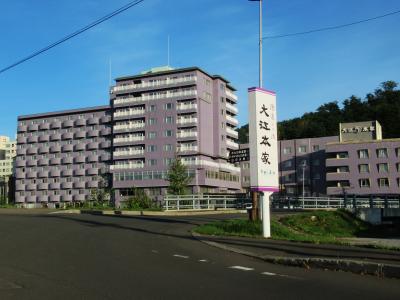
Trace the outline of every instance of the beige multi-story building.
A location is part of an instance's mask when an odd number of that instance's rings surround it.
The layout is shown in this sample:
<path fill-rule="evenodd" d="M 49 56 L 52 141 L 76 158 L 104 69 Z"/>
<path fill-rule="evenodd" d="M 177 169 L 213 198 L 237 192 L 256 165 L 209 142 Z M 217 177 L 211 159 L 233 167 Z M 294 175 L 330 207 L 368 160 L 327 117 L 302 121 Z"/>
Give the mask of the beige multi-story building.
<path fill-rule="evenodd" d="M 16 142 L 10 139 L 9 137 L 5 136 L 0 136 L 0 177 L 8 177 L 12 175 L 13 173 L 13 164 L 16 154 Z"/>

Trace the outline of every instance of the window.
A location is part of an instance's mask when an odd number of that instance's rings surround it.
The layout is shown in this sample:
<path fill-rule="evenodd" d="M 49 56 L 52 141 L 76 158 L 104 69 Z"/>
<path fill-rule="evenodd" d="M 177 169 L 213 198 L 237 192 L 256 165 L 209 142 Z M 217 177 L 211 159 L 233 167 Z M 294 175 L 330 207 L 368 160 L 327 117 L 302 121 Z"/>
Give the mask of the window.
<path fill-rule="evenodd" d="M 359 172 L 362 173 L 369 173 L 369 165 L 367 164 L 360 164 L 359 167 Z"/>
<path fill-rule="evenodd" d="M 397 163 L 396 166 L 397 172 L 400 172 L 400 163 Z"/>
<path fill-rule="evenodd" d="M 173 130 L 166 130 L 164 133 L 165 137 L 172 137 L 173 135 Z"/>
<path fill-rule="evenodd" d="M 250 167 L 250 163 L 248 162 L 246 162 L 242 164 L 242 169 L 249 169 Z"/>
<path fill-rule="evenodd" d="M 344 159 L 348 158 L 348 152 L 339 152 L 341 153 L 337 153 L 337 158 L 340 159 Z"/>
<path fill-rule="evenodd" d="M 381 187 L 389 187 L 389 179 L 387 178 L 378 178 L 378 186 Z"/>
<path fill-rule="evenodd" d="M 164 163 L 167 167 L 168 166 L 172 163 L 174 159 L 172 158 L 164 158 Z"/>
<path fill-rule="evenodd" d="M 320 150 L 320 146 L 318 145 L 313 145 L 313 151 L 315 152 Z"/>
<path fill-rule="evenodd" d="M 313 179 L 318 180 L 321 178 L 319 173 L 315 173 L 313 176 Z"/>
<path fill-rule="evenodd" d="M 313 159 L 313 166 L 319 166 L 320 164 L 320 160 L 319 159 L 315 159 L 314 161 Z"/>
<path fill-rule="evenodd" d="M 370 187 L 370 182 L 368 178 L 364 179 L 359 179 L 359 186 L 362 187 Z"/>
<path fill-rule="evenodd" d="M 156 111 L 156 105 L 150 105 L 149 107 L 149 111 L 153 112 Z"/>
<path fill-rule="evenodd" d="M 173 117 L 172 116 L 169 116 L 165 117 L 165 123 L 170 124 L 174 123 L 173 122 Z"/>
<path fill-rule="evenodd" d="M 225 102 L 225 98 L 223 97 L 221 97 L 221 103 L 224 103 Z"/>
<path fill-rule="evenodd" d="M 377 164 L 377 168 L 379 173 L 387 173 L 389 170 L 388 164 L 386 163 L 379 163 L 381 164 Z"/>
<path fill-rule="evenodd" d="M 172 147 L 173 148 L 171 144 L 165 144 L 164 147 L 164 151 L 168 152 L 172 151 Z"/>
<path fill-rule="evenodd" d="M 396 156 L 399 157 L 400 157 L 400 148 L 396 148 L 395 152 L 396 150 Z"/>
<path fill-rule="evenodd" d="M 221 109 L 221 115 L 223 116 L 225 112 L 224 109 Z"/>
<path fill-rule="evenodd" d="M 358 150 L 358 155 L 360 159 L 370 158 L 369 157 L 369 153 L 368 149 L 361 149 L 363 150 Z"/>
<path fill-rule="evenodd" d="M 283 152 L 285 154 L 291 154 L 292 152 L 292 148 L 290 147 L 284 147 Z"/>
<path fill-rule="evenodd" d="M 337 173 L 344 173 L 349 172 L 349 167 L 347 166 L 339 166 L 341 167 L 337 167 Z"/>
<path fill-rule="evenodd" d="M 173 103 L 166 103 L 165 105 L 165 109 L 168 110 L 172 110 L 173 108 Z"/>
<path fill-rule="evenodd" d="M 148 152 L 153 152 L 157 151 L 157 146 L 155 145 L 148 145 L 148 150 L 147 148 Z"/>
<path fill-rule="evenodd" d="M 298 148 L 298 152 L 301 153 L 306 153 L 307 152 L 307 148 L 304 144 L 303 146 L 299 146 Z"/>
<path fill-rule="evenodd" d="M 151 166 L 153 166 L 157 165 L 157 160 L 155 159 L 151 159 L 148 161 L 148 165 Z"/>
<path fill-rule="evenodd" d="M 155 118 L 150 118 L 148 122 L 150 124 L 148 125 L 153 125 L 157 123 L 157 119 Z"/>
<path fill-rule="evenodd" d="M 377 157 L 380 158 L 387 158 L 388 156 L 387 149 L 385 148 L 380 148 L 382 149 L 378 149 L 376 150 L 377 154 Z"/>
<path fill-rule="evenodd" d="M 150 139 L 155 139 L 157 137 L 157 133 L 155 132 L 149 132 L 148 137 Z"/>
<path fill-rule="evenodd" d="M 284 161 L 284 167 L 287 168 L 292 167 L 292 160 L 286 160 L 288 161 Z"/>

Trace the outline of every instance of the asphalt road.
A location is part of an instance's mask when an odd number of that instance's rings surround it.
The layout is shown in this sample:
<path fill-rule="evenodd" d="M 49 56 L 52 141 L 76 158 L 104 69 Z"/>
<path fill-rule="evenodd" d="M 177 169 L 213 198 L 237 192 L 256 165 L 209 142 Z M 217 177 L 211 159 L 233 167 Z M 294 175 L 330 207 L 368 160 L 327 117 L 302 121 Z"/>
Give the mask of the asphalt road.
<path fill-rule="evenodd" d="M 130 217 L 79 215 L 39 214 L 34 212 L 18 213 L 0 211 L 0 299 L 251 299 L 368 299 L 400 299 L 400 280 L 357 275 L 349 273 L 318 270 L 309 270 L 270 264 L 209 246 L 193 239 L 188 231 L 196 224 L 214 219 L 217 216 L 203 217 Z"/>

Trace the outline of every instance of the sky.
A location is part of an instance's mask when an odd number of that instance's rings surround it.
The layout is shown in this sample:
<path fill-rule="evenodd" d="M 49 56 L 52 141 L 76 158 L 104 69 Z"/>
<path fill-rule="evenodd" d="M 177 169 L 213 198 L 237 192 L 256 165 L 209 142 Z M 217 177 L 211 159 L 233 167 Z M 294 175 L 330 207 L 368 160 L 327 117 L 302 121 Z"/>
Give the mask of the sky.
<path fill-rule="evenodd" d="M 247 123 L 247 88 L 258 85 L 258 3 L 242 0 L 145 0 L 144 2 L 43 54 L 0 75 L 0 135 L 15 136 L 17 116 L 21 115 L 108 104 L 111 60 L 111 78 L 137 74 L 142 71 L 167 64 L 167 40 L 170 35 L 170 65 L 176 68 L 197 66 L 212 74 L 218 74 L 228 79 L 237 90 L 240 126 Z M 278 120 L 284 120 L 300 116 L 306 112 L 314 111 L 319 105 L 331 101 L 341 101 L 353 95 L 363 97 L 388 79 L 400 82 L 400 37 L 398 33 L 400 26 L 400 13 L 389 17 L 341 29 L 294 37 L 264 40 L 264 87 L 277 93 Z M 130 0 L 38 0 L 0 0 L 2 15 L 0 22 L 0 69 L 9 65 L 126 4 Z M 376 16 L 400 9 L 400 2 L 396 0 L 286 0 L 265 0 L 263 9 L 264 19 L 263 28 L 264 36 L 289 33 L 342 24 Z"/>

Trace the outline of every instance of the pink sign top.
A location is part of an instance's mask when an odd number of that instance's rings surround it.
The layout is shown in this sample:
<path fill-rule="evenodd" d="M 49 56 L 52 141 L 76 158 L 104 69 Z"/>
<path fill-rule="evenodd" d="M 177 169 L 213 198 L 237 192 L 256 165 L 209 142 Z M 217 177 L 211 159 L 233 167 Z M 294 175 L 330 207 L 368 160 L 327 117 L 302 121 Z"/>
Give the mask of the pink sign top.
<path fill-rule="evenodd" d="M 252 88 L 248 88 L 248 92 L 258 91 L 261 92 L 272 95 L 276 95 L 276 92 L 269 90 L 258 87 L 250 87 Z"/>

